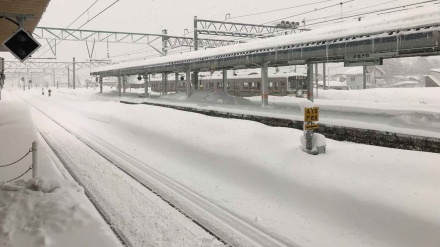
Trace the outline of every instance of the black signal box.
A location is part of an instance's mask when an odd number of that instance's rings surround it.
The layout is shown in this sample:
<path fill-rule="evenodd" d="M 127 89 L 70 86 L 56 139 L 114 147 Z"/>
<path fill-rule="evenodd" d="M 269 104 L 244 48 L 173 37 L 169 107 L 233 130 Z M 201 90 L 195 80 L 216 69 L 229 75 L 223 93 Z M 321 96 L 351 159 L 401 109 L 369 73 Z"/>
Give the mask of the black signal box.
<path fill-rule="evenodd" d="M 19 28 L 16 32 L 3 42 L 3 46 L 4 46 L 18 59 L 22 62 L 24 61 L 30 56 L 41 46 L 39 42 L 32 37 L 27 31 L 22 28 Z"/>

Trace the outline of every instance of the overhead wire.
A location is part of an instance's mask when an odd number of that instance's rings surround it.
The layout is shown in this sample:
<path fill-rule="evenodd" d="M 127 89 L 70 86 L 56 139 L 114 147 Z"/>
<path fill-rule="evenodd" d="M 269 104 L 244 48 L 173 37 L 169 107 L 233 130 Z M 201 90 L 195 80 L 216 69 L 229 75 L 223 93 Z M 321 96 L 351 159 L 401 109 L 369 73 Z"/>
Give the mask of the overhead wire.
<path fill-rule="evenodd" d="M 278 9 L 267 11 L 255 13 L 238 16 L 234 16 L 227 19 L 234 19 L 246 17 L 258 15 L 275 12 L 282 11 L 290 9 L 294 9 L 296 8 L 308 6 L 317 4 L 327 2 L 334 1 L 336 0 L 323 0 L 325 1 L 321 1 L 310 3 L 299 5 L 289 7 Z"/>
<path fill-rule="evenodd" d="M 115 1 L 104 9 L 90 19 L 80 26 L 81 27 L 76 28 L 76 31 L 80 29 L 80 28 L 84 26 L 93 20 L 107 10 L 115 4 L 121 0 L 117 0 Z M 62 42 L 64 40 L 60 40 L 57 44 L 57 40 L 55 44 L 56 45 Z M 39 56 L 40 57 L 46 53 L 47 53 L 48 50 L 47 49 L 44 53 Z M 67 37 L 72 35 L 70 32 L 69 35 Z"/>
<path fill-rule="evenodd" d="M 306 14 L 323 10 L 334 7 L 339 6 L 342 4 L 349 3 L 349 2 L 358 1 L 356 0 L 347 0 L 347 1 L 336 3 L 338 4 L 334 4 L 319 8 L 316 8 L 313 10 L 302 12 L 299 13 L 292 16 L 286 17 L 279 19 L 274 20 L 260 24 L 258 25 L 264 25 L 266 24 L 276 22 L 274 21 L 284 20 L 287 18 L 295 17 L 298 16 Z M 231 40 L 242 40 L 247 38 L 246 36 L 245 38 L 241 38 L 233 39 Z M 217 35 L 205 35 L 211 37 Z M 193 33 L 193 31 L 189 32 L 187 34 Z"/>
<path fill-rule="evenodd" d="M 331 21 L 338 21 L 338 20 L 350 18 L 355 17 L 364 16 L 367 14 L 373 14 L 375 13 L 403 7 L 416 5 L 426 3 L 435 2 L 440 1 L 440 0 L 431 0 L 429 1 L 424 1 L 412 4 L 402 5 L 397 6 L 383 9 L 375 10 L 374 10 L 367 12 L 359 13 L 355 15 L 339 17 L 331 20 L 327 20 L 319 22 L 320 23 L 326 23 L 323 25 L 318 26 L 320 27 L 333 24 Z M 362 8 L 346 12 L 347 13 L 349 13 L 362 10 L 369 8 L 380 6 L 396 1 L 396 0 L 392 1 L 391 1 Z M 242 37 L 244 38 L 239 38 L 233 39 L 231 40 L 238 41 L 248 39 L 247 37 Z M 318 23 L 315 23 L 311 24 L 307 24 L 307 27 L 313 26 L 317 24 Z M 335 14 L 327 16 L 327 17 L 336 16 Z M 271 34 L 269 33 L 262 33 L 263 35 L 266 34 Z M 321 17 L 323 18 L 318 18 L 316 19 L 321 19 L 326 17 Z M 339 16 L 339 14 L 336 15 Z"/>
<path fill-rule="evenodd" d="M 407 8 L 415 5 L 424 4 L 435 2 L 439 2 L 440 0 L 430 0 L 426 1 L 418 2 L 416 3 L 403 5 L 379 10 L 375 10 L 358 14 L 347 16 L 340 18 L 334 18 L 336 19 L 322 21 L 309 24 L 307 25 L 310 26 L 317 26 L 315 25 L 324 23 L 329 24 L 328 22 L 337 21 L 342 19 L 346 19 L 350 18 L 363 16 L 373 14 L 377 14 L 380 12 L 390 11 L 391 10 L 402 9 L 402 7 L 405 11 Z M 325 25 L 321 25 L 319 26 L 323 26 Z"/>
<path fill-rule="evenodd" d="M 88 11 L 90 10 L 90 8 L 94 6 L 99 0 L 97 0 L 92 4 L 82 13 L 73 21 L 65 28 L 68 28 L 74 23 Z"/>
<path fill-rule="evenodd" d="M 315 8 L 314 10 L 310 11 L 303 12 L 295 15 L 293 16 L 297 16 L 305 14 L 312 12 L 314 12 L 326 9 L 333 7 L 338 6 L 341 4 L 344 4 L 350 2 L 357 1 L 355 0 L 346 0 L 348 1 L 338 3 L 336 4 L 331 5 L 320 8 Z M 244 39 L 247 39 L 245 38 L 239 38 L 237 39 L 231 39 L 234 40 L 238 41 Z M 334 0 L 326 0 L 325 1 L 321 1 L 318 3 L 328 2 Z M 307 4 L 301 6 L 306 6 L 314 4 L 318 4 L 316 3 L 311 3 L 313 4 Z M 254 13 L 256 14 L 260 14 L 264 12 L 259 12 L 261 13 Z M 194 32 L 189 32 L 185 34 L 193 33 Z M 266 23 L 264 23 L 260 25 L 268 24 Z M 268 13 L 272 11 L 266 11 Z M 207 35 L 210 36 L 215 36 L 213 35 Z M 236 18 L 238 18 L 237 16 Z M 283 19 L 285 19 L 284 17 Z M 274 21 L 270 21 L 272 22 Z"/>
<path fill-rule="evenodd" d="M 353 10 L 344 12 L 344 15 L 348 14 L 346 13 L 351 13 L 356 12 L 367 9 L 384 5 L 394 2 L 398 1 L 400 0 L 390 0 L 392 1 L 385 2 L 378 4 L 372 5 L 358 9 Z M 330 15 L 313 19 L 308 19 L 309 23 L 311 21 L 314 21 L 329 18 L 329 17 L 340 16 L 340 14 L 332 14 L 334 15 Z"/>
<path fill-rule="evenodd" d="M 88 11 L 90 10 L 90 8 L 94 6 L 99 0 L 95 0 L 95 2 L 93 3 L 83 12 L 74 20 L 66 27 L 66 29 L 68 28 L 74 23 Z M 46 47 L 47 45 L 46 43 L 42 48 Z M 38 56 L 40 57 L 43 55 Z"/>
<path fill-rule="evenodd" d="M 357 1 L 355 0 L 349 0 L 347 1 L 342 2 L 335 4 L 329 5 L 321 8 L 317 8 L 313 10 L 304 12 L 302 13 L 297 14 L 278 19 L 268 22 L 261 24 L 262 25 L 278 21 L 286 20 L 285 19 L 299 16 L 310 13 L 314 12 L 319 11 L 330 8 L 342 5 L 347 3 Z"/>

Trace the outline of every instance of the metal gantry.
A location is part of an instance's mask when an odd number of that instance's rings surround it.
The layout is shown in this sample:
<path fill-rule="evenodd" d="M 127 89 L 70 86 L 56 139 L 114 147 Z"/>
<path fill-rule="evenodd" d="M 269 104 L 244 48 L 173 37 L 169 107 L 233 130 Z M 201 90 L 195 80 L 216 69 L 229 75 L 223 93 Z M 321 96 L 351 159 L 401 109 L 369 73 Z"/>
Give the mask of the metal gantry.
<path fill-rule="evenodd" d="M 44 71 L 53 69 L 58 70 L 64 70 L 72 66 L 73 62 L 42 62 L 28 61 L 24 63 L 17 61 L 5 61 L 5 72 L 9 74 L 10 73 L 43 73 Z M 110 61 L 92 61 L 88 62 L 75 62 L 76 67 L 77 65 L 77 70 L 84 68 L 89 68 L 101 66 L 110 64 Z"/>
<path fill-rule="evenodd" d="M 101 42 L 112 43 L 120 43 L 143 44 L 151 45 L 155 41 L 161 39 L 166 46 L 172 49 L 184 46 L 191 47 L 195 46 L 194 39 L 190 37 L 171 36 L 166 33 L 161 34 L 141 33 L 107 31 L 92 30 L 70 29 L 61 28 L 43 27 L 36 27 L 33 33 L 34 37 L 41 39 L 45 39 L 53 54 L 56 55 L 56 47 L 57 41 L 69 40 L 70 41 Z M 198 39 L 197 45 L 201 47 L 209 47 L 209 48 L 229 45 L 238 43 L 236 41 L 212 39 Z"/>
<path fill-rule="evenodd" d="M 265 25 L 251 24 L 231 22 L 208 20 L 204 19 L 198 19 L 195 16 L 195 33 L 199 34 L 208 35 L 228 36 L 232 37 L 255 38 L 262 38 L 284 34 L 288 34 L 306 31 L 310 29 L 301 29 L 294 26 L 277 26 Z"/>

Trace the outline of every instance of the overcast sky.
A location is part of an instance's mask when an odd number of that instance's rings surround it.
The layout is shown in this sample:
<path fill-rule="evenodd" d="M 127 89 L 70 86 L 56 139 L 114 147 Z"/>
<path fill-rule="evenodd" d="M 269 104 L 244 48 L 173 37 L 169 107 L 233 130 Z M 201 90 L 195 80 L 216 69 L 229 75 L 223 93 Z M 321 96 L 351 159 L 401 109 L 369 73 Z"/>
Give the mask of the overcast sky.
<path fill-rule="evenodd" d="M 277 19 L 283 19 L 300 22 L 305 18 L 307 24 L 314 19 L 341 13 L 340 2 L 345 2 L 342 7 L 342 14 L 351 15 L 356 13 L 381 9 L 422 2 L 423 0 L 309 0 L 223 0 L 219 1 L 209 0 L 119 0 L 111 7 L 81 29 L 127 32 L 152 33 L 161 33 L 161 29 L 168 29 L 169 35 L 183 36 L 185 27 L 192 31 L 194 15 L 202 19 L 224 20 L 227 13 L 231 15 L 229 21 L 259 24 L 267 23 Z M 97 0 L 51 0 L 38 26 L 65 28 Z M 63 61 L 71 61 L 74 55 L 77 61 L 85 61 L 88 57 L 87 49 L 84 42 L 63 41 L 57 48 L 57 59 Z M 113 57 L 113 60 L 122 60 L 142 56 L 149 56 L 158 54 L 144 45 L 110 44 L 110 57 L 121 54 L 132 53 L 124 56 Z M 70 28 L 78 27 L 116 1 L 117 0 L 98 0 L 90 10 L 73 24 Z M 95 58 L 106 58 L 107 50 L 105 42 L 96 45 Z M 278 9 L 284 10 L 244 17 L 240 16 Z M 13 58 L 8 54 L 0 53 L 4 57 L 8 60 Z M 146 48 L 139 52 L 130 52 L 142 48 Z M 41 57 L 50 57 L 51 53 L 47 53 Z M 297 6 L 316 3 L 312 5 L 297 7 Z M 34 57 L 41 56 L 41 52 L 37 53 Z M 43 40 L 39 40 L 43 44 L 47 43 Z M 352 17 L 349 21 L 355 21 Z"/>

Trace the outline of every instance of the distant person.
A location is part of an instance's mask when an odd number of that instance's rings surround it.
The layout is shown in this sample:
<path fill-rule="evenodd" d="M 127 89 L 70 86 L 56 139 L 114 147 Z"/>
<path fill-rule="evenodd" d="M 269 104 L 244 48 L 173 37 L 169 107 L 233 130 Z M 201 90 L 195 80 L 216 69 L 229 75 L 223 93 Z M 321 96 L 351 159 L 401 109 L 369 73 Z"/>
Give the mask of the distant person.
<path fill-rule="evenodd" d="M 51 94 L 51 89 L 48 89 L 48 95 L 50 98 Z"/>
<path fill-rule="evenodd" d="M 44 86 L 42 89 L 42 95 L 44 95 Z"/>

